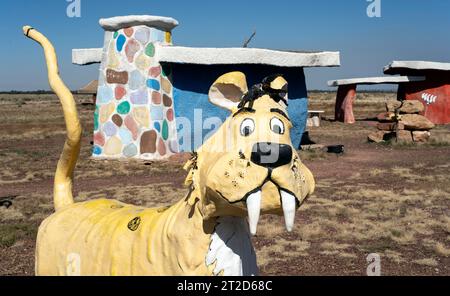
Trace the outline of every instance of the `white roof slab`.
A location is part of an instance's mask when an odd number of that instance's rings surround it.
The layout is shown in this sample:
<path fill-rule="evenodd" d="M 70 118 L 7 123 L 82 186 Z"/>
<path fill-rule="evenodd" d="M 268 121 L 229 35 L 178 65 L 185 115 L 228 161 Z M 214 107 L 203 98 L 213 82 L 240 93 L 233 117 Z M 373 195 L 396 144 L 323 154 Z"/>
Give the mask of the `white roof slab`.
<path fill-rule="evenodd" d="M 152 27 L 166 31 L 170 31 L 178 25 L 178 21 L 170 17 L 155 16 L 149 15 L 130 15 L 126 16 L 120 16 L 109 18 L 103 18 L 99 20 L 99 23 L 104 30 L 109 31 L 116 31 L 124 28 L 136 26 L 141 25 Z"/>
<path fill-rule="evenodd" d="M 348 79 L 334 80 L 328 81 L 328 86 L 333 87 L 344 85 L 361 84 L 369 85 L 378 84 L 395 84 L 411 82 L 418 81 L 424 81 L 426 77 L 422 76 L 387 76 L 383 77 L 376 77 L 358 78 Z"/>
<path fill-rule="evenodd" d="M 201 48 L 170 46 L 156 45 L 156 52 L 158 60 L 162 62 L 174 63 L 210 65 L 227 64 L 257 64 L 270 65 L 284 67 L 331 67 L 340 66 L 340 52 L 302 52 L 284 51 L 254 48 Z M 72 64 L 85 65 L 95 63 L 100 63 L 102 59 L 103 48 L 93 48 L 89 49 L 72 49 Z"/>
<path fill-rule="evenodd" d="M 340 52 L 305 52 L 285 51 L 254 48 L 201 48 L 173 46 L 167 46 L 159 45 L 156 51 L 159 61 L 171 63 L 207 65 L 234 64 L 257 64 L 270 65 L 284 67 L 329 67 L 340 66 Z"/>
<path fill-rule="evenodd" d="M 73 64 L 82 65 L 87 65 L 95 63 L 100 63 L 102 59 L 103 49 L 101 48 L 92 48 L 88 49 L 73 49 L 72 52 L 72 62 Z"/>
<path fill-rule="evenodd" d="M 425 61 L 393 61 L 388 65 L 384 67 L 384 73 L 387 74 L 393 73 L 397 73 L 402 70 L 406 70 L 427 71 L 431 70 L 440 71 L 450 71 L 450 63 L 435 62 Z"/>

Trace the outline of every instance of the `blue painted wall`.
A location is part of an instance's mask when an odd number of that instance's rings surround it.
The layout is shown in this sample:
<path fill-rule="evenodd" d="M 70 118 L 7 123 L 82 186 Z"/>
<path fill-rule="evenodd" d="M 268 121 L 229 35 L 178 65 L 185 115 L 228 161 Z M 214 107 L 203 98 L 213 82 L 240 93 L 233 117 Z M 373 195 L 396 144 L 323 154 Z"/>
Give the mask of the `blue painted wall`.
<path fill-rule="evenodd" d="M 247 81 L 249 88 L 253 85 L 261 82 L 264 77 L 274 74 L 283 74 L 289 85 L 289 101 L 288 112 L 294 126 L 291 132 L 292 141 L 295 147 L 299 148 L 302 135 L 305 129 L 308 109 L 307 94 L 307 90 L 303 68 L 288 68 L 260 65 L 212 65 L 171 64 L 170 69 L 172 75 L 174 90 L 174 100 L 175 114 L 177 118 L 177 125 L 182 122 L 181 117 L 188 119 L 190 126 L 186 125 L 178 127 L 180 143 L 180 148 L 185 152 L 194 150 L 202 144 L 202 135 L 204 141 L 213 129 L 218 128 L 217 124 L 225 120 L 230 115 L 228 111 L 215 106 L 208 101 L 208 91 L 213 82 L 220 76 L 228 72 L 235 71 L 242 71 L 247 77 Z M 194 116 L 195 111 L 199 117 L 200 111 L 203 119 L 210 118 L 206 123 L 207 126 L 203 126 L 201 122 L 194 122 Z M 183 139 L 182 135 L 189 127 L 191 130 L 191 139 Z"/>

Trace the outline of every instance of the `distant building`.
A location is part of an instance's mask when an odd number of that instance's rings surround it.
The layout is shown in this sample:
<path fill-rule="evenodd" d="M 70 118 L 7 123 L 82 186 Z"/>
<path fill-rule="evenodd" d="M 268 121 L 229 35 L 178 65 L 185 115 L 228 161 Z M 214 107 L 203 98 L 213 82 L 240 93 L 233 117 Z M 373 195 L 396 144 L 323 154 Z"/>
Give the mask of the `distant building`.
<path fill-rule="evenodd" d="M 394 84 L 398 85 L 398 91 L 397 96 L 398 100 L 419 100 L 424 106 L 424 110 L 423 115 L 435 124 L 445 124 L 450 123 L 450 63 L 444 63 L 420 61 L 394 61 L 384 68 L 384 73 L 396 76 L 370 77 L 332 80 L 327 83 L 332 87 L 338 87 L 335 109 L 335 120 L 351 124 L 355 122 L 353 111 L 353 105 L 356 98 L 357 85 Z"/>
<path fill-rule="evenodd" d="M 98 86 L 98 80 L 93 80 L 79 90 L 78 89 L 77 93 L 82 94 L 91 94 L 95 95 L 97 94 Z"/>
<path fill-rule="evenodd" d="M 450 123 L 450 63 L 429 62 L 421 61 L 394 61 L 384 68 L 384 74 L 416 75 L 425 76 L 425 80 L 399 86 L 399 98 L 403 98 L 409 100 L 419 100 L 424 104 L 425 108 L 423 115 L 436 124 L 446 124 Z"/>
<path fill-rule="evenodd" d="M 272 74 L 283 74 L 289 84 L 289 114 L 293 122 L 292 138 L 294 145 L 299 146 L 306 123 L 307 115 L 307 91 L 303 67 L 326 67 L 339 66 L 339 52 L 309 52 L 285 51 L 251 48 L 200 48 L 172 46 L 172 29 L 179 24 L 173 18 L 153 16 L 126 16 L 100 20 L 100 25 L 106 30 L 103 48 L 73 49 L 73 64 L 83 65 L 101 62 L 94 124 L 94 143 L 93 156 L 101 158 L 127 158 L 160 159 L 181 151 L 192 151 L 201 145 L 207 135 L 228 117 L 228 112 L 212 105 L 207 96 L 210 85 L 221 75 L 230 71 L 241 71 L 246 74 L 249 86 L 260 82 L 265 77 Z M 184 136 L 188 130 L 191 137 Z M 204 120 L 193 120 L 200 117 Z"/>

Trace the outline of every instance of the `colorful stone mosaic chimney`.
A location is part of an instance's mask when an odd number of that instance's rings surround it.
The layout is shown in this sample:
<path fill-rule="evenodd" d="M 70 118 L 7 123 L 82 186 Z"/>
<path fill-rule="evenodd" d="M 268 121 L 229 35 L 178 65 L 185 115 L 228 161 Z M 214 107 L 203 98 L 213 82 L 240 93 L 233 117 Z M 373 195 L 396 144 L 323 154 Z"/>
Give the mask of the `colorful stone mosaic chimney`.
<path fill-rule="evenodd" d="M 165 45 L 172 45 L 171 30 L 179 24 L 173 18 L 149 16 L 127 16 L 99 20 L 100 24 L 105 30 L 105 36 L 100 69 L 98 90 L 94 120 L 94 142 L 93 157 L 98 158 L 120 158 L 163 159 L 178 151 L 171 72 L 168 66 L 163 68 L 156 57 L 155 48 L 158 44 Z"/>

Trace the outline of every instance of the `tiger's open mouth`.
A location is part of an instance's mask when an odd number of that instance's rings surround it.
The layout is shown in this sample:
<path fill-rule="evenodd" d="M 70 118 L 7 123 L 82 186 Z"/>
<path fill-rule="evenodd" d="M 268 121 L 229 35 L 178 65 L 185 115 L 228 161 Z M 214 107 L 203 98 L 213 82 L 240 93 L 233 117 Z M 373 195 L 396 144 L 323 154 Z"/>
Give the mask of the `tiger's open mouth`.
<path fill-rule="evenodd" d="M 279 189 L 281 208 L 282 206 L 285 221 L 285 225 L 288 232 L 291 232 L 293 229 L 295 217 L 295 213 L 299 205 L 299 201 L 296 196 L 289 192 L 282 189 Z M 258 224 L 261 210 L 261 204 L 262 192 L 260 188 L 256 192 L 249 194 L 245 201 L 247 207 L 249 227 L 252 235 L 256 234 Z"/>
<path fill-rule="evenodd" d="M 251 234 L 255 235 L 257 231 L 257 228 L 261 211 L 262 191 L 262 187 L 269 182 L 275 185 L 278 189 L 280 201 L 281 208 L 282 208 L 285 221 L 285 225 L 288 232 L 292 231 L 294 226 L 295 216 L 296 210 L 300 207 L 300 202 L 296 195 L 290 191 L 286 189 L 280 187 L 271 177 L 271 172 L 270 169 L 268 175 L 264 181 L 260 186 L 249 192 L 240 200 L 232 202 L 228 201 L 228 200 L 221 192 L 217 191 L 220 196 L 231 204 L 241 203 L 240 202 L 244 203 L 247 209 L 248 215 L 248 221 Z"/>

